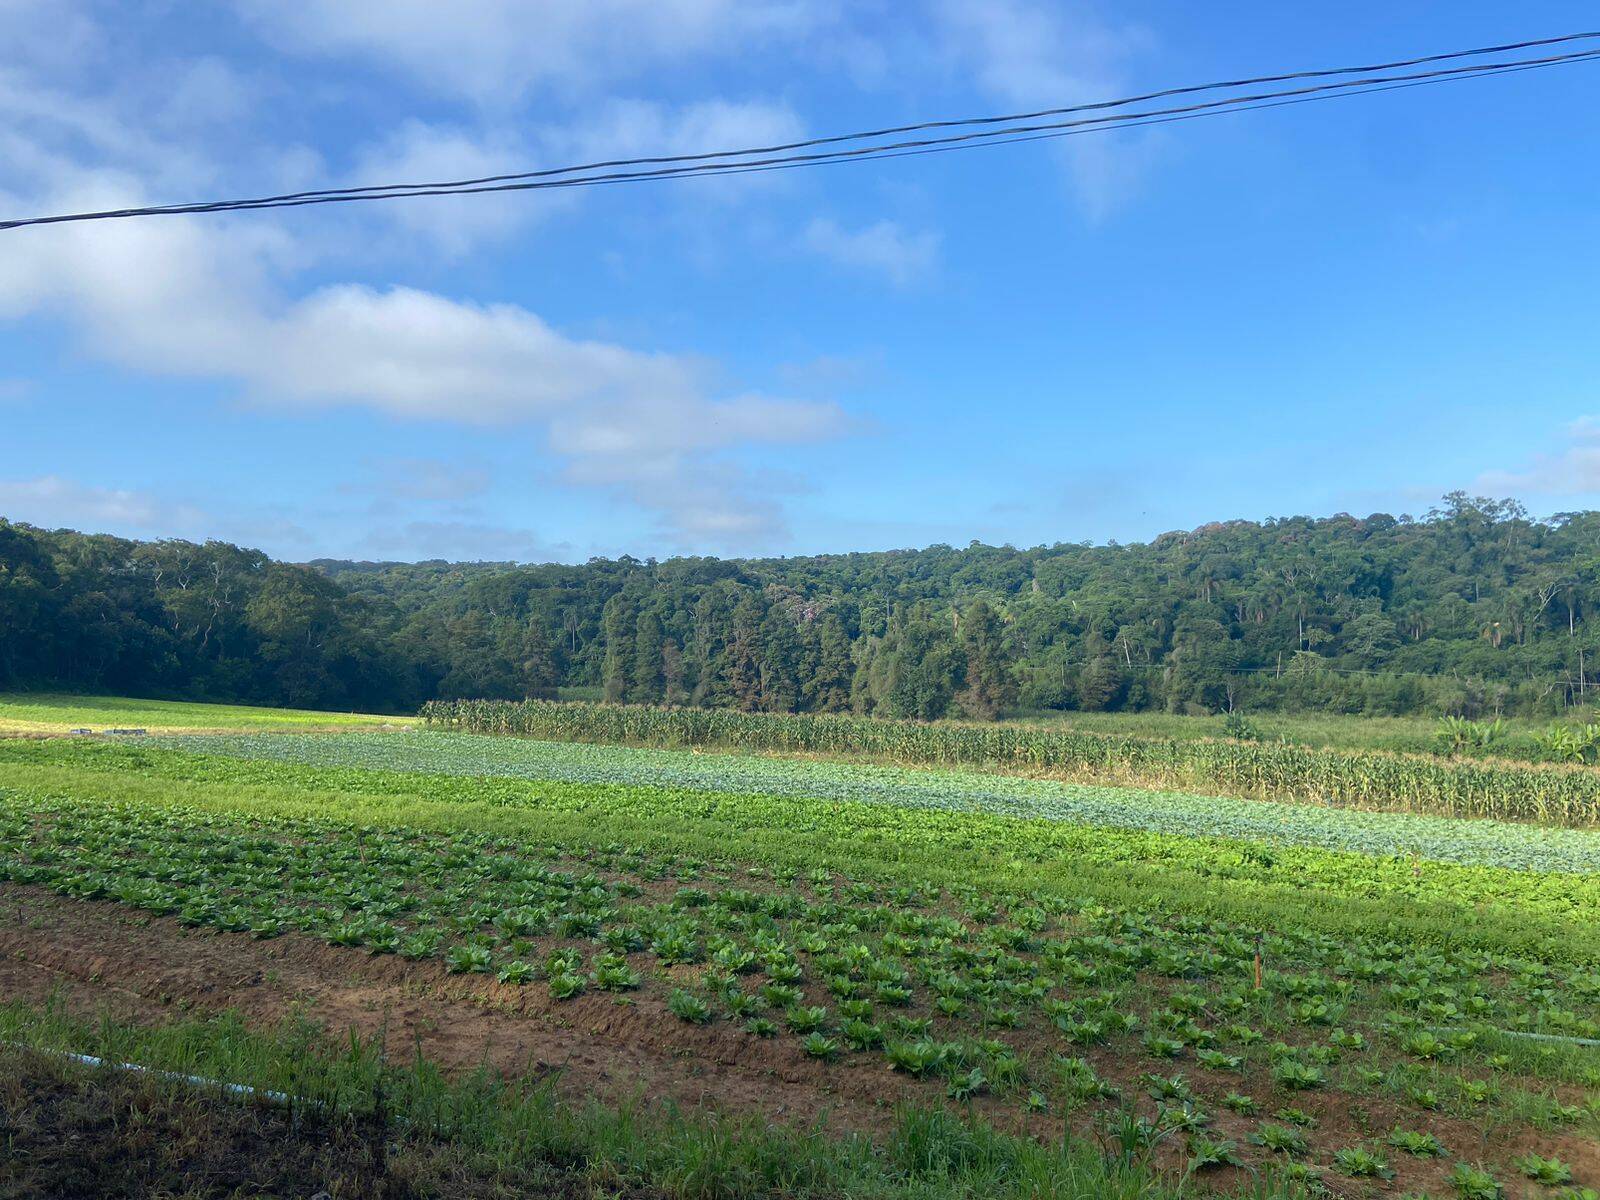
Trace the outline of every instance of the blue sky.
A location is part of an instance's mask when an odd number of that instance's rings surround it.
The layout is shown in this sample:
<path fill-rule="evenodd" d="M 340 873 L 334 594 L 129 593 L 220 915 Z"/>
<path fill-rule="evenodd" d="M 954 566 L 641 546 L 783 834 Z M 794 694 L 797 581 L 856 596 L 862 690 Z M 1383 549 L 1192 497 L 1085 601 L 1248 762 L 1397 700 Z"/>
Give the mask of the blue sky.
<path fill-rule="evenodd" d="M 583 559 L 595 554 L 798 553 L 947 543 L 1136 540 L 1211 520 L 1302 513 L 1422 512 L 1451 488 L 1519 497 L 1539 514 L 1595 505 L 1600 480 L 1595 279 L 1600 279 L 1599 64 L 1039 144 L 721 180 L 0 232 L 0 515 L 133 536 L 225 537 L 287 557 Z M 1354 63 L 1576 31 L 1594 24 L 1590 4 L 1358 3 L 1337 6 L 1021 0 L 622 0 L 156 3 L 0 0 L 0 211 L 8 215 L 526 169 L 600 157 L 738 146 L 897 122 L 1081 102 L 1213 78 Z"/>

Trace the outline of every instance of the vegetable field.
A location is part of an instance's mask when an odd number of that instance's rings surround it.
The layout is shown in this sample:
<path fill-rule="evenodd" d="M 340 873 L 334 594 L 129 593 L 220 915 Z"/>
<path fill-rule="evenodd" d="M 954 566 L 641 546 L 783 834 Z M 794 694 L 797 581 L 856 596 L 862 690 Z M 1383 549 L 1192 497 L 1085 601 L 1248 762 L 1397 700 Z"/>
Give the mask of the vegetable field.
<path fill-rule="evenodd" d="M 357 733 L 337 738 L 301 735 L 187 737 L 162 743 L 174 749 L 238 759 L 463 776 L 682 788 L 705 792 L 817 798 L 956 812 L 985 812 L 1123 829 L 1248 840 L 1524 870 L 1590 873 L 1600 870 L 1600 835 L 1588 831 L 1529 824 L 1306 806 L 938 769 L 909 769 L 865 763 L 470 736 L 438 733 L 407 737 Z"/>
<path fill-rule="evenodd" d="M 1218 789 L 1239 795 L 1302 800 L 1354 807 L 1590 826 L 1600 825 L 1600 774 L 1588 768 L 1445 759 L 1270 743 L 1117 737 L 1080 731 L 1003 725 L 936 724 L 827 715 L 746 713 L 727 710 L 678 709 L 537 701 L 430 702 L 421 714 L 429 725 L 473 732 L 530 736 L 549 739 L 673 746 L 708 746 L 747 751 L 857 755 L 908 764 L 980 766 L 1074 774 L 1107 781 Z"/>
<path fill-rule="evenodd" d="M 0 743 L 0 912 L 0 987 L 34 960 L 84 995 L 174 996 L 189 1009 L 266 1014 L 279 987 L 285 1012 L 343 1021 L 408 1062 L 420 1052 L 482 1065 L 485 1045 L 511 1047 L 494 1068 L 514 1073 L 522 1045 L 545 1046 L 583 1096 L 605 1095 L 619 1072 L 669 1096 L 758 1106 L 835 1122 L 865 1157 L 830 1164 L 811 1194 L 841 1194 L 870 1175 L 868 1194 L 1001 1194 L 991 1167 L 950 1165 L 962 1138 L 991 1137 L 985 1146 L 1075 1147 L 1051 1194 L 1366 1194 L 1582 1196 L 1600 1162 L 1600 883 L 1595 834 L 1576 829 L 1209 797 L 955 771 L 417 731 Z M 19 1007 L 0 1020 L 8 1038 L 93 1052 L 108 1030 Z M 396 1075 L 384 1104 L 420 1103 L 420 1083 Z M 612 1172 L 646 1169 L 586 1142 Z M 647 1176 L 671 1195 L 748 1194 L 699 1190 Z M 939 1168 L 904 1155 L 928 1138 Z M 248 1068 L 276 1088 L 290 1083 L 258 1063 Z M 388 1069 L 362 1060 L 367 1088 Z"/>

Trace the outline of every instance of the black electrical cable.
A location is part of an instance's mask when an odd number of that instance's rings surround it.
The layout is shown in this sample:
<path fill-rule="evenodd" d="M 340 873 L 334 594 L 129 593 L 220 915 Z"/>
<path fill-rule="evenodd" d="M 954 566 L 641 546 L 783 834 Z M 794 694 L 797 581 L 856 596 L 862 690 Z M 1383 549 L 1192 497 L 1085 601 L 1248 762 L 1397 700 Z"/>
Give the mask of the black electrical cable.
<path fill-rule="evenodd" d="M 1304 71 L 1177 87 L 1118 99 L 995 116 L 938 120 L 735 150 L 678 155 L 604 160 L 578 165 L 423 184 L 372 185 L 301 192 L 225 203 L 252 204 L 311 198 L 324 195 L 356 195 L 368 192 L 396 193 L 413 190 L 450 189 L 536 178 L 545 178 L 627 166 L 651 166 L 778 153 L 852 141 L 868 140 L 931 129 L 998 124 L 1121 107 L 1180 95 L 1313 78 L 1391 70 L 1443 61 L 1600 38 L 1598 30 L 1368 65 Z"/>
<path fill-rule="evenodd" d="M 1041 116 L 1108 109 L 1155 98 L 1242 86 L 1246 84 L 1333 76 L 1503 52 L 1507 50 L 1600 38 L 1600 32 L 1579 34 L 1429 56 L 1373 67 L 1345 67 L 1178 88 L 1123 99 L 1007 116 L 931 122 L 737 151 L 621 160 L 435 184 L 377 186 L 295 193 L 249 199 L 117 209 L 0 221 L 0 230 L 39 225 L 148 216 L 205 213 L 424 196 L 463 195 L 752 172 L 906 156 L 1072 135 L 1112 128 L 1126 128 L 1436 83 L 1600 59 L 1600 49 L 1537 58 L 1483 63 L 1401 75 L 1380 75 L 1307 87 L 1226 97 L 1191 105 L 1030 125 L 1011 124 L 955 135 L 764 159 L 748 157 L 775 151 L 829 145 L 910 131 L 1013 122 Z M 609 167 L 687 162 L 693 165 L 595 175 L 581 173 Z"/>
<path fill-rule="evenodd" d="M 237 211 L 371 200 L 495 193 L 753 173 L 908 157 L 1064 138 L 1116 128 L 1136 128 L 1370 94 L 1531 70 L 1555 64 L 1543 59 L 1537 65 L 1486 65 L 1469 74 L 1459 73 L 1440 78 L 1426 78 L 1318 95 L 1275 94 L 1291 97 L 1246 104 L 1242 99 L 1236 106 L 1195 111 L 1183 109 L 1164 110 L 1175 115 L 1130 116 L 1114 125 L 1095 123 L 1086 128 L 1061 128 L 1081 124 L 1076 122 L 1027 127 L 1011 131 L 1022 136 L 1006 136 L 999 130 L 985 140 L 944 144 L 937 139 L 814 156 L 799 156 L 646 172 L 613 174 L 583 178 L 379 194 L 312 196 L 304 198 L 160 210 L 164 213 Z M 1575 56 L 1564 56 L 1561 62 L 1600 60 L 1600 49 Z"/>

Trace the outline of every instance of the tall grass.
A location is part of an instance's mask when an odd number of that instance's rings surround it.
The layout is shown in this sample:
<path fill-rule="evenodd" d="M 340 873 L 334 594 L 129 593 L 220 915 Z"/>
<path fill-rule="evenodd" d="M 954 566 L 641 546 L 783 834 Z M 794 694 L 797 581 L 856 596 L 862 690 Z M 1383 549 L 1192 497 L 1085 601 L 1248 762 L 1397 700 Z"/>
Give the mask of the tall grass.
<path fill-rule="evenodd" d="M 1127 737 L 1073 730 L 1000 725 L 933 724 L 836 715 L 747 713 L 718 709 L 680 709 L 531 700 L 527 701 L 434 701 L 420 713 L 427 724 L 480 733 L 518 735 L 561 740 L 867 756 L 905 764 L 985 766 L 1049 772 L 1166 787 L 1210 788 L 1241 795 L 1294 799 L 1352 807 L 1543 822 L 1583 827 L 1600 825 L 1600 772 L 1587 768 L 1453 760 L 1370 751 L 1333 749 L 1271 743 Z"/>

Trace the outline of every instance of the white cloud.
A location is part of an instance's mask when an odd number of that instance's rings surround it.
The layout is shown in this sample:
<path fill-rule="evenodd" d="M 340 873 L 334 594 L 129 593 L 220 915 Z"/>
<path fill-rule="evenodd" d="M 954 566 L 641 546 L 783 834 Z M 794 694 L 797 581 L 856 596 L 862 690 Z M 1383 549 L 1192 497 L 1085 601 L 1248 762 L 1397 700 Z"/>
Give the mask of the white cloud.
<path fill-rule="evenodd" d="M 57 147 L 71 146 L 81 153 L 85 148 L 107 168 L 119 163 L 138 168 L 150 187 L 186 187 L 204 175 L 197 156 L 152 136 L 145 127 L 120 119 L 114 106 L 87 100 L 0 65 L 0 178 L 27 179 L 36 194 L 63 185 L 78 173 L 73 161 Z"/>
<path fill-rule="evenodd" d="M 1536 455 L 1522 469 L 1485 471 L 1474 483 L 1473 491 L 1493 495 L 1545 494 L 1572 495 L 1600 493 L 1600 417 L 1586 415 L 1578 418 L 1569 425 L 1566 432 L 1570 444 L 1558 453 Z"/>
<path fill-rule="evenodd" d="M 963 47 L 977 84 L 988 92 L 1023 104 L 1035 100 L 1066 105 L 1078 99 L 1103 98 L 1114 79 L 1115 61 L 1127 52 L 1136 35 L 1109 27 L 1095 17 L 1086 4 L 1048 5 L 1032 0 L 993 0 L 978 6 L 959 0 L 937 0 L 933 10 L 952 44 Z"/>
<path fill-rule="evenodd" d="M 833 406 L 752 396 L 712 400 L 702 364 L 682 356 L 633 350 L 613 343 L 569 338 L 526 309 L 513 305 L 476 305 L 409 288 L 376 289 L 341 284 L 314 292 L 275 318 L 258 315 L 251 343 L 223 367 L 249 384 L 263 405 L 309 407 L 358 406 L 399 417 L 488 425 L 532 421 L 545 425 L 553 448 L 572 459 L 634 471 L 642 460 L 758 442 L 794 443 L 830 436 L 842 429 L 842 417 Z"/>
<path fill-rule="evenodd" d="M 293 300 L 282 295 L 273 267 L 292 254 L 275 227 L 262 221 L 220 227 L 188 217 L 33 229 L 10 235 L 8 256 L 0 259 L 0 317 L 55 312 L 77 327 L 91 353 L 142 371 L 234 381 L 257 406 L 307 411 L 350 406 L 401 419 L 531 427 L 564 460 L 568 481 L 618 492 L 660 514 L 667 532 L 685 539 L 782 533 L 775 510 L 711 457 L 761 444 L 790 445 L 838 436 L 846 425 L 836 405 L 755 395 L 716 396 L 707 365 L 691 357 L 571 337 L 519 305 L 471 303 L 412 288 L 330 285 Z M 82 194 L 57 204 L 81 204 Z"/>
<path fill-rule="evenodd" d="M 166 130 L 213 130 L 221 126 L 236 136 L 238 127 L 248 121 L 261 104 L 262 98 L 251 83 L 224 60 L 211 56 L 186 57 L 176 63 L 165 66 L 159 74 L 141 81 L 150 102 L 140 110 L 141 118 L 148 123 L 153 109 L 159 126 Z"/>
<path fill-rule="evenodd" d="M 457 127 L 431 125 L 414 119 L 405 122 L 383 139 L 362 149 L 346 183 L 352 187 L 473 179 L 530 169 L 533 157 L 527 146 L 517 139 L 497 132 L 485 135 Z M 421 197 L 377 204 L 369 211 L 409 234 L 426 236 L 440 252 L 450 256 L 461 256 L 481 241 L 497 239 L 561 207 L 569 207 L 575 192 L 523 192 L 459 196 Z"/>
<path fill-rule="evenodd" d="M 652 66 L 696 56 L 739 53 L 768 38 L 794 36 L 812 28 L 828 6 L 809 0 L 543 0 L 533 5 L 521 0 L 390 0 L 380 5 L 352 4 L 342 0 L 237 0 L 244 19 L 279 46 L 290 51 L 364 58 L 446 94 L 468 97 L 490 107 L 510 107 L 538 85 L 588 91 Z"/>
<path fill-rule="evenodd" d="M 189 506 L 170 504 L 146 492 L 90 486 L 52 475 L 23 480 L 0 480 L 0 515 L 44 528 L 74 528 L 89 532 L 113 529 L 121 531 L 170 533 L 175 530 L 196 531 L 205 525 L 205 514 Z"/>
<path fill-rule="evenodd" d="M 847 230 L 831 219 L 818 217 L 810 223 L 804 234 L 804 243 L 811 251 L 847 267 L 882 274 L 895 284 L 904 286 L 931 271 L 936 261 L 940 239 L 936 232 L 910 232 L 894 221 L 885 219 L 856 230 Z"/>
<path fill-rule="evenodd" d="M 804 125 L 788 105 L 760 100 L 740 102 L 717 99 L 674 106 L 645 100 L 613 100 L 590 108 L 581 117 L 565 123 L 531 126 L 525 133 L 513 134 L 501 125 L 487 130 L 409 120 L 362 150 L 343 182 L 349 186 L 458 181 L 641 156 L 664 157 L 797 141 L 804 136 Z M 456 257 L 556 213 L 571 211 L 583 197 L 577 189 L 535 189 L 515 192 L 411 198 L 358 208 L 410 235 L 427 237 L 437 251 Z M 737 202 L 756 188 L 773 186 L 778 180 L 772 175 L 755 174 L 673 183 L 674 194 L 690 194 L 696 204 Z"/>
<path fill-rule="evenodd" d="M 0 0 L 0 188 L 8 177 L 26 181 L 29 195 L 43 195 L 74 173 L 78 162 L 91 158 L 101 169 L 121 168 L 140 179 L 145 190 L 169 201 L 190 199 L 223 183 L 251 188 L 278 182 L 277 162 L 284 152 L 238 153 L 265 114 L 276 113 L 257 80 L 220 57 L 194 53 L 127 55 L 121 40 L 94 20 L 90 5 L 69 0 Z"/>
<path fill-rule="evenodd" d="M 782 536 L 782 507 L 736 461 L 752 448 L 822 440 L 844 432 L 843 414 L 832 404 L 728 391 L 713 364 L 683 353 L 571 335 L 521 305 L 475 302 L 416 288 L 327 281 L 308 289 L 297 281 L 314 269 L 324 282 L 344 265 L 373 266 L 383 224 L 439 250 L 455 255 L 507 234 L 565 203 L 560 197 L 518 195 L 372 205 L 370 217 L 261 213 L 242 218 L 179 217 L 16 230 L 6 235 L 0 259 L 0 321 L 40 316 L 62 322 L 91 356 L 134 371 L 230 383 L 252 406 L 304 412 L 356 407 L 393 419 L 500 427 L 556 454 L 562 480 L 598 488 L 647 508 L 680 544 L 706 550 L 695 538 Z M 252 110 L 256 84 L 210 58 L 130 65 L 106 30 L 41 0 L 0 0 L 0 40 L 28 50 L 12 67 L 0 60 L 0 213 L 67 211 L 186 199 L 215 190 L 274 191 L 329 177 L 318 152 L 226 124 Z M 305 49 L 377 56 L 403 72 L 413 60 L 445 60 L 458 42 L 468 51 L 431 84 L 473 95 L 552 82 L 574 85 L 589 70 L 624 72 L 667 57 L 735 50 L 740 38 L 799 29 L 811 19 L 809 3 L 729 0 L 470 5 L 474 13 L 409 0 L 374 10 L 336 4 L 246 5 L 259 25 Z M 678 104 L 614 100 L 584 104 L 575 123 L 485 121 L 482 127 L 406 122 L 355 155 L 338 174 L 350 183 L 487 174 L 548 163 L 792 140 L 804 134 L 801 122 L 784 103 L 715 100 Z M 770 176 L 698 184 L 721 202 Z M 76 52 L 45 54 L 53 19 Z M 184 99 L 160 107 L 151 100 L 163 79 Z"/>
<path fill-rule="evenodd" d="M 803 122 L 787 104 L 762 100 L 732 101 L 720 98 L 674 106 L 639 100 L 614 100 L 565 125 L 548 127 L 541 132 L 542 153 L 547 161 L 561 165 L 643 157 L 670 157 L 793 143 L 807 136 Z M 785 183 L 784 174 L 758 172 L 676 180 L 661 185 L 669 196 L 682 197 L 701 207 L 708 203 L 723 205 L 738 203 L 754 192 L 764 192 Z M 666 170 L 674 164 L 660 164 Z"/>
<path fill-rule="evenodd" d="M 1111 25 L 1097 18 L 1088 4 L 1054 5 L 1035 0 L 989 0 L 981 5 L 959 0 L 937 0 L 934 11 L 945 55 L 989 95 L 1014 108 L 1033 110 L 1106 100 L 1123 92 L 1122 62 L 1149 40 L 1143 31 L 1130 25 Z M 1092 132 L 1065 137 L 1060 144 L 1083 209 L 1093 220 L 1105 217 L 1134 191 L 1151 164 L 1158 136 L 1146 130 Z"/>

